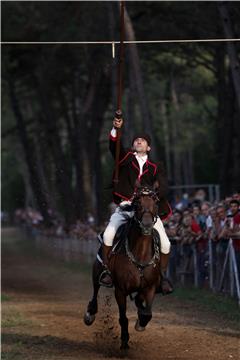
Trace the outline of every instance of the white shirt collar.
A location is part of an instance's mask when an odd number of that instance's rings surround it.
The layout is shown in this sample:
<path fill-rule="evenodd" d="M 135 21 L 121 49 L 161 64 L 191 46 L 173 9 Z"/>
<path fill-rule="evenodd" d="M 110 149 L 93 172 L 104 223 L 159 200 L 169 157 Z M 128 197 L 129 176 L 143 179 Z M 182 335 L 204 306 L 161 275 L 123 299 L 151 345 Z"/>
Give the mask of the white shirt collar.
<path fill-rule="evenodd" d="M 134 154 L 138 162 L 140 170 L 139 175 L 142 175 L 143 171 L 143 167 L 146 162 L 148 158 L 148 155 L 147 154 L 143 156 L 141 156 L 137 155 L 136 151 Z"/>
<path fill-rule="evenodd" d="M 148 155 L 147 154 L 143 156 L 138 155 L 136 152 L 134 154 L 138 161 L 144 162 L 145 163 L 148 158 Z"/>

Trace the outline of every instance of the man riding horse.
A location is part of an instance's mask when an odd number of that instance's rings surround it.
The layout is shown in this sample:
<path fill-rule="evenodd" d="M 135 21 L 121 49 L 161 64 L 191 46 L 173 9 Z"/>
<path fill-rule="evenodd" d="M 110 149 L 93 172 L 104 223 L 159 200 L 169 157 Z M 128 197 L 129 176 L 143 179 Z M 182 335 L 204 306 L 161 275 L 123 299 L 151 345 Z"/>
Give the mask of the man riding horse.
<path fill-rule="evenodd" d="M 138 134 L 133 138 L 131 151 L 126 151 L 120 142 L 119 177 L 119 181 L 114 186 L 113 196 L 114 202 L 118 205 L 115 211 L 112 215 L 108 224 L 103 234 L 103 251 L 102 253 L 104 268 L 99 281 L 101 285 L 108 287 L 112 287 L 112 277 L 108 267 L 110 254 L 112 247 L 114 238 L 120 226 L 125 223 L 134 216 L 134 212 L 131 206 L 137 183 L 143 186 L 153 187 L 158 182 L 159 214 L 153 228 L 157 231 L 160 238 L 161 264 L 161 280 L 158 291 L 167 294 L 173 291 L 171 284 L 166 277 L 166 272 L 170 250 L 170 242 L 166 234 L 162 221 L 171 215 L 171 209 L 168 203 L 165 199 L 167 183 L 162 165 L 150 161 L 149 156 L 151 141 L 150 137 L 146 134 Z M 114 158 L 116 153 L 117 130 L 123 127 L 123 119 L 114 118 L 113 123 L 113 127 L 110 134 L 110 150 Z"/>

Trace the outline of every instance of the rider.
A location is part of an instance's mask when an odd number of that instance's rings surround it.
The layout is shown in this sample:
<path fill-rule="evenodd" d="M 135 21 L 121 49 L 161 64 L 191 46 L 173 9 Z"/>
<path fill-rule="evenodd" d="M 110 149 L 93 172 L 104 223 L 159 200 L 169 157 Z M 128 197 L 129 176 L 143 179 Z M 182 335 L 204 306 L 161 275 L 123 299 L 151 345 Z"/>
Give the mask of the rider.
<path fill-rule="evenodd" d="M 122 208 L 126 205 L 131 205 L 131 203 L 137 180 L 143 186 L 152 186 L 157 180 L 159 185 L 158 196 L 160 200 L 159 205 L 159 215 L 154 227 L 159 234 L 161 241 L 161 279 L 160 289 L 163 294 L 171 293 L 173 289 L 165 274 L 167 268 L 170 250 L 170 242 L 167 236 L 161 219 L 166 219 L 171 213 L 171 209 L 168 203 L 164 198 L 167 186 L 166 178 L 164 175 L 164 171 L 161 165 L 150 161 L 149 156 L 151 141 L 150 137 L 146 134 L 137 134 L 132 141 L 132 150 L 126 151 L 120 142 L 119 178 L 118 182 L 114 185 L 113 197 L 114 201 L 118 206 L 112 215 L 108 224 L 103 234 L 103 258 L 104 270 L 100 277 L 100 284 L 107 287 L 112 287 L 112 279 L 111 274 L 108 268 L 108 260 L 115 235 L 119 227 L 126 222 L 129 218 L 133 217 L 133 211 L 127 211 Z M 123 119 L 114 118 L 113 123 L 113 127 L 110 134 L 110 151 L 115 159 L 116 150 L 117 130 L 123 126 Z"/>

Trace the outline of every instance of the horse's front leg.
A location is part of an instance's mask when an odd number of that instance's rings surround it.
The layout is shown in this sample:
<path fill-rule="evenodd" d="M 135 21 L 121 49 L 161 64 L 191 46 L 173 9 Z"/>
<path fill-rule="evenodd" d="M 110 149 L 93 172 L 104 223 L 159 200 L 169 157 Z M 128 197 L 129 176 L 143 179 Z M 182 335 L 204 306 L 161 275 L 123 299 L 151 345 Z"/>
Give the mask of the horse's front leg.
<path fill-rule="evenodd" d="M 144 331 L 147 324 L 148 324 L 152 317 L 152 307 L 153 301 L 155 294 L 155 287 L 152 287 L 154 288 L 144 290 L 144 291 L 136 296 L 135 303 L 138 309 L 138 319 L 136 322 L 135 326 L 135 330 L 140 331 Z"/>
<path fill-rule="evenodd" d="M 129 339 L 128 326 L 128 319 L 126 316 L 126 305 L 127 301 L 126 300 L 126 296 L 119 288 L 115 288 L 115 296 L 119 309 L 119 323 L 121 327 L 121 345 L 120 349 L 128 349 L 129 347 L 128 343 Z"/>
<path fill-rule="evenodd" d="M 98 304 L 97 300 L 98 292 L 100 287 L 99 282 L 99 276 L 102 270 L 102 265 L 96 260 L 93 266 L 92 274 L 93 292 L 93 296 L 91 300 L 89 301 L 86 313 L 84 315 L 84 323 L 89 326 L 90 324 L 91 326 L 95 319 L 95 314 L 97 313 L 98 309 Z"/>

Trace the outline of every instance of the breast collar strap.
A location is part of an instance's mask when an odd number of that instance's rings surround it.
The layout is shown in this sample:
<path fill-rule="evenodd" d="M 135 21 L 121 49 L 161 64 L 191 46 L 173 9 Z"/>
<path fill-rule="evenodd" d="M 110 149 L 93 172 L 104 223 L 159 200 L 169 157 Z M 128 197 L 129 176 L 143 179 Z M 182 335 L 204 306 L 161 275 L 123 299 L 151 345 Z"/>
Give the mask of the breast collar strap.
<path fill-rule="evenodd" d="M 142 263 L 137 261 L 133 254 L 130 250 L 129 248 L 128 237 L 126 237 L 125 246 L 126 253 L 131 262 L 137 267 L 140 272 L 141 276 L 143 276 L 143 272 L 146 267 L 153 265 L 153 267 L 156 267 L 157 264 L 160 259 L 160 254 L 159 249 L 158 242 L 154 237 L 154 254 L 152 258 L 149 262 Z"/>

